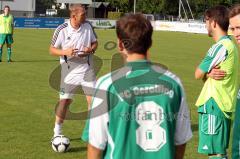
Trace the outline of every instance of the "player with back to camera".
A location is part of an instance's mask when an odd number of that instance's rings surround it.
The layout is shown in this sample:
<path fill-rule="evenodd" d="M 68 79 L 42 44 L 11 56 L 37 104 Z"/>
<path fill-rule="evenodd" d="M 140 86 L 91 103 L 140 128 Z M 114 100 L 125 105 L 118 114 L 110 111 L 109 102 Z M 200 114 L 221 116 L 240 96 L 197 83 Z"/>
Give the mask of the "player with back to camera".
<path fill-rule="evenodd" d="M 185 150 L 186 143 L 191 139 L 192 135 L 190 120 L 190 116 L 183 87 L 179 78 L 171 72 L 151 63 L 147 58 L 147 53 L 152 44 L 152 37 L 153 29 L 151 23 L 141 14 L 130 14 L 117 21 L 116 29 L 118 41 L 118 47 L 119 51 L 124 58 L 126 62 L 125 66 L 100 78 L 97 82 L 91 106 L 90 115 L 83 133 L 82 139 L 88 143 L 88 159 L 100 159 L 104 158 L 121 159 L 154 159 L 158 158 L 175 159 L 183 159 Z"/>

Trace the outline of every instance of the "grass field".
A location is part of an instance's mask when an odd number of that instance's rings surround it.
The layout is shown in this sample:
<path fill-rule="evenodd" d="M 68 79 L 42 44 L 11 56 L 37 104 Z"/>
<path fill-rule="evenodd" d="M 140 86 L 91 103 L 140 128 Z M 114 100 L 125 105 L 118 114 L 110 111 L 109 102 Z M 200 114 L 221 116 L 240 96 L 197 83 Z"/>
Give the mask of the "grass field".
<path fill-rule="evenodd" d="M 6 62 L 6 50 L 4 47 L 4 54 L 3 58 L 4 62 L 0 63 L 0 155 L 0 159 L 78 159 L 86 159 L 86 145 L 79 139 L 84 125 L 84 121 L 66 121 L 64 128 L 64 134 L 71 139 L 71 148 L 68 153 L 62 154 L 54 153 L 50 145 L 50 140 L 53 134 L 54 114 L 54 109 L 58 99 L 58 91 L 50 87 L 49 78 L 54 69 L 59 65 L 58 57 L 53 57 L 49 55 L 48 50 L 53 30 L 24 29 L 16 29 L 14 37 L 13 57 L 12 58 L 15 62 L 9 64 Z M 163 64 L 180 77 L 185 87 L 188 103 L 191 111 L 192 127 L 194 136 L 189 144 L 188 142 L 185 159 L 195 159 L 208 158 L 205 156 L 199 155 L 197 151 L 198 129 L 196 108 L 194 104 L 200 91 L 203 83 L 194 79 L 194 72 L 195 68 L 203 57 L 213 41 L 205 35 L 169 32 L 154 32 L 153 45 L 150 58 L 155 62 Z M 109 41 L 116 41 L 114 30 L 97 30 L 99 41 L 99 47 L 95 55 L 102 59 L 103 65 L 99 71 L 98 76 L 105 74 L 111 70 L 111 56 L 117 53 L 117 49 L 109 50 L 104 49 L 104 45 Z M 83 96 L 77 95 L 73 104 L 71 110 L 75 112 L 86 110 L 86 102 Z"/>

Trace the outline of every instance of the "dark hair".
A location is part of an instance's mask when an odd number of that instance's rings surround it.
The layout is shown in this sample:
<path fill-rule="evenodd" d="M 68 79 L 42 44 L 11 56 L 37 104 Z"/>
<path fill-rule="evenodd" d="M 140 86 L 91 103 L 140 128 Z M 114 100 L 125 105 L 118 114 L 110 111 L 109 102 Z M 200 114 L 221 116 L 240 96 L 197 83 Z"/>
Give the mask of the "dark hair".
<path fill-rule="evenodd" d="M 228 31 L 229 23 L 228 12 L 229 14 L 229 9 L 224 6 L 220 5 L 219 5 L 217 6 L 216 6 L 206 10 L 204 15 L 205 19 L 209 19 L 210 20 L 216 21 L 216 22 L 220 27 L 222 30 L 227 32 Z"/>
<path fill-rule="evenodd" d="M 131 53 L 132 52 L 133 52 L 141 54 L 146 54 L 147 50 L 151 47 L 152 43 L 152 36 L 153 28 L 149 20 L 148 20 L 141 14 L 130 14 L 128 15 L 123 17 L 118 20 L 116 26 L 116 31 L 118 38 L 123 42 L 125 49 Z"/>
<path fill-rule="evenodd" d="M 236 4 L 230 8 L 229 14 L 229 18 L 231 18 L 235 16 L 240 14 L 240 4 Z"/>
<path fill-rule="evenodd" d="M 4 9 L 7 8 L 10 10 L 10 8 L 7 4 L 6 6 L 5 4 Z"/>

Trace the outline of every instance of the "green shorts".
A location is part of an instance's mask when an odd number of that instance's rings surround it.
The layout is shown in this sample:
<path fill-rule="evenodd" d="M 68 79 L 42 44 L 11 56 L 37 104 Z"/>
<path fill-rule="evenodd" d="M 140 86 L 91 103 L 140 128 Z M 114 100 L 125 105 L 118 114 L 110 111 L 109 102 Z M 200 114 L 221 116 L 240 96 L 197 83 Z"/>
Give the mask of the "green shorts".
<path fill-rule="evenodd" d="M 0 45 L 1 45 L 5 44 L 6 41 L 6 44 L 11 44 L 13 43 L 13 38 L 12 34 L 0 34 Z"/>
<path fill-rule="evenodd" d="M 199 139 L 198 152 L 204 154 L 226 154 L 226 151 L 229 145 L 230 132 L 231 128 L 231 119 L 226 118 L 222 111 L 219 108 L 217 104 L 213 98 L 210 98 L 204 105 L 199 107 L 198 109 L 199 119 Z M 232 113 L 228 113 L 228 115 L 232 116 Z"/>
<path fill-rule="evenodd" d="M 233 136 L 232 151 L 232 159 L 239 159 L 240 157 L 240 99 L 238 96 L 237 100 L 236 109 L 234 122 L 233 127 Z"/>

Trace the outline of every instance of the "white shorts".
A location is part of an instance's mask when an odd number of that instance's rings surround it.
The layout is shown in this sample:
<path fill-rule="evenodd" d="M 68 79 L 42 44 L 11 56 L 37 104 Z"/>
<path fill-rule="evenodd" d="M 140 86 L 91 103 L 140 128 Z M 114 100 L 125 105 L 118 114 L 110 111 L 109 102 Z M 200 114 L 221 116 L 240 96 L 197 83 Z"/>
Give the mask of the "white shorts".
<path fill-rule="evenodd" d="M 82 64 L 81 65 L 80 69 L 72 66 L 71 64 L 69 69 L 68 66 L 66 63 L 62 63 L 61 66 L 61 80 L 60 89 L 59 96 L 60 94 L 60 99 L 72 99 L 75 94 L 78 93 L 80 94 L 83 93 L 87 96 L 92 96 L 93 94 L 96 82 L 96 78 L 95 74 L 94 69 L 88 66 L 88 63 Z M 83 92 L 81 91 L 82 89 L 83 91 Z"/>

